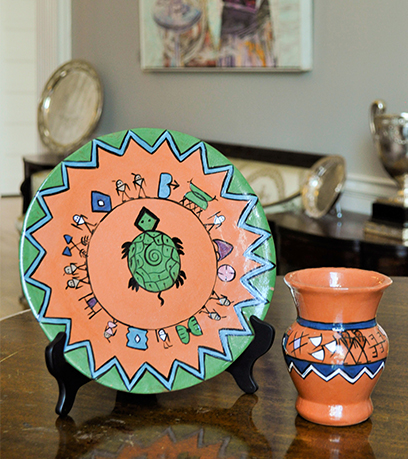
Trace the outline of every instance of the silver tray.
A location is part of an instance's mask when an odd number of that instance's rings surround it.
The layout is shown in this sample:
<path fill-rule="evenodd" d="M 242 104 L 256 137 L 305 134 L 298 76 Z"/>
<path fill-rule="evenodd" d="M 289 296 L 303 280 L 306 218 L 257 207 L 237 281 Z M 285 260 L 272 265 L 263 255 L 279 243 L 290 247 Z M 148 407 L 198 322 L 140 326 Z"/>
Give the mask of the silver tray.
<path fill-rule="evenodd" d="M 346 176 L 346 166 L 344 158 L 340 156 L 334 155 L 325 157 L 316 162 L 311 168 L 301 189 L 302 201 L 306 214 L 313 218 L 321 218 L 330 210 L 338 198 L 344 187 Z"/>
<path fill-rule="evenodd" d="M 103 103 L 103 93 L 101 81 L 95 69 L 87 62 L 80 60 L 72 60 L 59 67 L 48 80 L 42 93 L 38 107 L 38 128 L 40 137 L 43 143 L 51 152 L 69 154 L 84 144 L 95 129 L 101 116 Z"/>

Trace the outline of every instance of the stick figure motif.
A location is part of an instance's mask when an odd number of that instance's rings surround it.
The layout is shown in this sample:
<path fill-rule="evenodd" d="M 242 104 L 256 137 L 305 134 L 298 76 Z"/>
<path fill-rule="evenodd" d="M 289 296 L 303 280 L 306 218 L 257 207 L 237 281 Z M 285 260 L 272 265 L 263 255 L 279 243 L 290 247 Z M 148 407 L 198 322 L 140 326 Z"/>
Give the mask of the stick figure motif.
<path fill-rule="evenodd" d="M 127 189 L 130 190 L 130 188 L 128 184 L 123 182 L 122 180 L 118 179 L 116 182 L 116 190 L 119 197 L 120 195 L 122 199 L 122 203 L 126 200 L 125 197 L 129 200 L 131 199 L 127 193 L 126 191 Z"/>
<path fill-rule="evenodd" d="M 163 343 L 164 350 L 165 349 L 169 349 L 167 348 L 172 347 L 172 345 L 170 341 L 170 338 L 168 334 L 164 329 L 159 329 L 161 330 L 156 331 L 156 335 L 157 341 L 161 340 Z"/>
<path fill-rule="evenodd" d="M 85 270 L 86 272 L 86 264 L 78 265 L 74 263 L 70 263 L 70 264 L 64 267 L 64 273 L 70 275 L 74 275 L 77 270 Z"/>
<path fill-rule="evenodd" d="M 204 305 L 200 311 L 200 313 L 204 313 L 208 315 L 208 316 L 211 320 L 220 321 L 221 319 L 227 317 L 225 316 L 221 316 L 214 308 L 213 311 L 209 311 L 207 307 L 205 306 Z"/>
<path fill-rule="evenodd" d="M 137 189 L 138 193 L 138 197 L 139 199 L 142 192 L 145 198 L 146 196 L 146 194 L 144 189 L 144 185 L 146 185 L 145 179 L 139 174 L 132 173 L 133 177 L 133 184 L 136 191 Z"/>
<path fill-rule="evenodd" d="M 83 309 L 90 309 L 88 316 L 89 319 L 92 319 L 96 314 L 102 310 L 102 308 L 97 301 L 98 300 L 94 297 L 92 292 L 79 299 L 79 301 L 83 300 L 87 300 L 86 301 L 87 306 Z M 99 306 L 99 308 L 96 307 Z"/>
<path fill-rule="evenodd" d="M 67 245 L 63 251 L 63 255 L 66 256 L 71 257 L 72 255 L 72 249 L 74 249 L 78 250 L 79 254 L 82 258 L 86 258 L 87 254 L 87 252 L 82 248 L 77 245 L 73 240 L 72 236 L 68 235 L 64 235 L 64 239 Z M 88 242 L 88 237 L 84 237 L 82 238 L 81 239 L 81 245 L 82 245 L 86 246 Z"/>
<path fill-rule="evenodd" d="M 108 341 L 110 344 L 110 337 L 111 339 L 115 335 L 117 331 L 116 326 L 117 328 L 117 321 L 115 320 L 111 321 L 108 321 L 104 331 L 104 336 Z"/>
<path fill-rule="evenodd" d="M 219 298 L 219 302 L 218 304 L 222 306 L 230 306 L 232 304 L 230 300 L 229 300 L 227 296 L 223 295 Z"/>
<path fill-rule="evenodd" d="M 66 289 L 70 288 L 77 289 L 81 288 L 83 285 L 84 284 L 88 284 L 90 283 L 88 278 L 87 276 L 81 279 L 74 277 L 71 279 L 67 281 L 67 285 Z"/>
<path fill-rule="evenodd" d="M 213 228 L 217 229 L 221 227 L 221 226 L 225 220 L 226 219 L 225 216 L 220 214 L 220 211 L 218 211 L 218 212 L 210 216 L 208 219 L 209 221 L 212 217 L 213 219 L 213 223 L 208 223 L 204 225 L 206 228 L 209 233 Z"/>
<path fill-rule="evenodd" d="M 78 229 L 82 230 L 83 228 L 81 227 L 86 227 L 91 234 L 92 234 L 95 228 L 96 224 L 92 224 L 86 221 L 87 217 L 84 215 L 74 214 L 73 219 L 74 223 L 71 223 L 71 225 Z"/>
<path fill-rule="evenodd" d="M 217 304 L 221 306 L 229 306 L 234 302 L 231 302 L 227 296 L 223 295 L 219 295 L 214 291 L 213 290 L 212 295 L 209 299 L 217 300 L 218 302 Z"/>
<path fill-rule="evenodd" d="M 73 289 L 81 288 L 82 286 L 78 280 L 79 279 L 74 278 L 67 281 L 67 285 L 66 289 L 69 288 L 75 288 Z"/>

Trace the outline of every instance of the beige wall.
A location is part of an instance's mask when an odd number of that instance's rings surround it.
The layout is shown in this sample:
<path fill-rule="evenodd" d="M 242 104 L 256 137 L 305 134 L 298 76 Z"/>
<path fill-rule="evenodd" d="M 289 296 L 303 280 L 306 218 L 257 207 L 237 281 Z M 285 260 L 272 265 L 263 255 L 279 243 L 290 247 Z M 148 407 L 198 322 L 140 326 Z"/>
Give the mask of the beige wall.
<path fill-rule="evenodd" d="M 23 177 L 23 168 L 22 155 L 36 152 L 36 108 L 37 104 L 36 89 L 36 0 L 0 0 L 0 160 L 0 194 L 18 194 Z"/>
<path fill-rule="evenodd" d="M 72 0 L 73 38 L 73 57 L 88 59 L 99 71 L 105 86 L 105 108 L 97 134 L 137 127 L 158 127 L 178 130 L 205 139 L 277 148 L 343 155 L 347 160 L 349 176 L 349 195 L 361 193 L 381 194 L 389 182 L 379 162 L 374 155 L 368 125 L 368 108 L 375 98 L 384 98 L 391 112 L 408 110 L 408 60 L 406 56 L 408 5 L 407 0 L 341 0 L 314 0 L 314 63 L 312 72 L 298 74 L 254 73 L 143 73 L 140 68 L 138 2 L 134 0 Z"/>

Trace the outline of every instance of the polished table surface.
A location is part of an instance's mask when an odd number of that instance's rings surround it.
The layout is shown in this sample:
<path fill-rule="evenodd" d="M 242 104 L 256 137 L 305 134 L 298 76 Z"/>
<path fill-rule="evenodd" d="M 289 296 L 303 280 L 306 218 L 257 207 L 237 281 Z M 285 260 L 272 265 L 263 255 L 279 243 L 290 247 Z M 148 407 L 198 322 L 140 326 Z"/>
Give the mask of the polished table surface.
<path fill-rule="evenodd" d="M 274 296 L 266 320 L 276 328 L 276 338 L 272 349 L 255 363 L 254 375 L 260 389 L 253 395 L 243 394 L 235 383 L 231 375 L 225 372 L 208 381 L 184 390 L 152 396 L 126 396 L 93 381 L 79 389 L 75 403 L 68 417 L 60 418 L 54 413 L 58 392 L 57 382 L 46 370 L 44 355 L 47 339 L 29 311 L 1 320 L 1 458 L 154 458 L 324 458 L 408 458 L 408 278 L 394 278 L 394 283 L 385 293 L 380 305 L 377 318 L 390 338 L 390 352 L 384 372 L 373 393 L 374 412 L 369 420 L 359 425 L 348 427 L 326 427 L 309 423 L 297 415 L 295 408 L 296 392 L 288 374 L 281 350 L 281 339 L 285 330 L 296 317 L 294 305 L 282 278 L 278 276 Z"/>

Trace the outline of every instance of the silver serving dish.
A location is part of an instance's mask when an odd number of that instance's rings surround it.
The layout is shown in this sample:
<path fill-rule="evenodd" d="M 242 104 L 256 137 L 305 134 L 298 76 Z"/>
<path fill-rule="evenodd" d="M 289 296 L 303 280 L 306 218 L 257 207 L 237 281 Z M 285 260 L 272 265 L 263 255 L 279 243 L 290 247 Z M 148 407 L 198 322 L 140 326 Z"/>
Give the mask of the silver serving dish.
<path fill-rule="evenodd" d="M 340 156 L 334 155 L 322 158 L 313 165 L 309 171 L 301 190 L 302 202 L 307 215 L 314 218 L 320 218 L 327 214 L 335 203 L 343 189 L 346 177 L 346 164 L 344 158 Z"/>
<path fill-rule="evenodd" d="M 67 155 L 81 146 L 86 142 L 98 124 L 102 112 L 103 102 L 103 93 L 101 81 L 95 69 L 87 62 L 80 60 L 72 60 L 61 66 L 54 72 L 46 84 L 38 106 L 38 128 L 41 140 L 46 147 L 54 153 L 61 153 Z"/>

